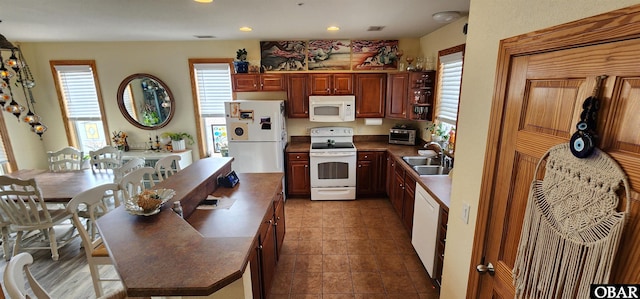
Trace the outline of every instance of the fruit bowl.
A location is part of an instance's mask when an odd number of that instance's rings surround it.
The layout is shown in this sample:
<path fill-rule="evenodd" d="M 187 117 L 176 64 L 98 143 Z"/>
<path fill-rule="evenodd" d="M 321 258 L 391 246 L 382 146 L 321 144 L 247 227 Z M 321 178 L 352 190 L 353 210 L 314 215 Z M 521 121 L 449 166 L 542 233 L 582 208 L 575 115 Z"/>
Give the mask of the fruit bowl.
<path fill-rule="evenodd" d="M 151 190 L 146 190 L 141 193 L 134 196 L 129 200 L 125 201 L 125 208 L 127 212 L 133 215 L 137 215 L 148 216 L 152 215 L 157 214 L 164 203 L 165 203 L 175 195 L 175 191 L 171 189 L 155 189 Z"/>

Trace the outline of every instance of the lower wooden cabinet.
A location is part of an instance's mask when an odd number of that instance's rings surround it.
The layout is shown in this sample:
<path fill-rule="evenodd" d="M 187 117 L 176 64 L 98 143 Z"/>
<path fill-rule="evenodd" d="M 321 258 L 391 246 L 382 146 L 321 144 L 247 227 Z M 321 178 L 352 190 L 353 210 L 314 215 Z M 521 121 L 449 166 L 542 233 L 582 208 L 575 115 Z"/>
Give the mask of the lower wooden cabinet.
<path fill-rule="evenodd" d="M 441 285 L 443 265 L 444 255 L 446 240 L 447 229 L 448 217 L 448 212 L 444 209 L 440 209 L 440 221 L 437 242 L 436 247 L 435 268 L 433 280 L 440 286 Z"/>
<path fill-rule="evenodd" d="M 311 189 L 310 185 L 309 152 L 291 152 L 286 154 L 286 167 L 287 195 L 290 197 L 310 197 Z"/>
<path fill-rule="evenodd" d="M 252 289 L 253 299 L 265 299 L 270 292 L 279 256 L 282 249 L 286 227 L 284 208 L 285 203 L 283 197 L 283 190 L 281 185 L 273 199 L 273 201 L 264 217 L 257 237 L 253 246 L 254 249 L 250 255 L 249 262 L 251 269 Z"/>
<path fill-rule="evenodd" d="M 412 234 L 413 226 L 414 207 L 415 201 L 415 190 L 416 182 L 411 175 L 405 173 L 404 185 L 403 204 L 402 220 L 405 227 L 408 231 L 410 235 Z"/>
<path fill-rule="evenodd" d="M 364 152 L 358 152 L 356 175 L 356 193 L 358 197 L 373 196 L 383 196 L 385 192 L 385 179 L 384 181 L 386 164 L 384 159 L 385 157 L 385 152 L 368 151 Z"/>
<path fill-rule="evenodd" d="M 402 221 L 409 234 L 412 234 L 413 223 L 415 188 L 416 181 L 411 174 L 406 172 L 400 165 L 400 163 L 405 163 L 394 159 L 393 157 L 388 157 L 387 166 L 387 194 L 396 212 Z"/>

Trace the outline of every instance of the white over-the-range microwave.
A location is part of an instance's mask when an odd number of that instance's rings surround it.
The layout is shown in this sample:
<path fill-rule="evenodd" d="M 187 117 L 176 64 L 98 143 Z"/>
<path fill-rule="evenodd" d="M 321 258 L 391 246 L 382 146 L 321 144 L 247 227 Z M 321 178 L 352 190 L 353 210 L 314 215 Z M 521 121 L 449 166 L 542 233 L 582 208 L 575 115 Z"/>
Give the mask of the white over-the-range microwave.
<path fill-rule="evenodd" d="M 341 95 L 339 96 L 309 96 L 309 120 L 313 122 L 347 122 L 355 120 L 355 95 Z"/>

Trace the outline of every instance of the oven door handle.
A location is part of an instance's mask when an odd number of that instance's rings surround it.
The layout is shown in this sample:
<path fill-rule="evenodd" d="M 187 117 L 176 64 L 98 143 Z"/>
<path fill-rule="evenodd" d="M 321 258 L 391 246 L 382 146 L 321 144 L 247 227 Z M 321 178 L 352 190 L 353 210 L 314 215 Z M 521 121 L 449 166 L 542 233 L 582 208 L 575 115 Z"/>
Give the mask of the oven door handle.
<path fill-rule="evenodd" d="M 347 157 L 354 156 L 356 155 L 355 151 L 354 153 L 340 153 L 336 154 L 326 153 L 310 153 L 310 157 Z"/>

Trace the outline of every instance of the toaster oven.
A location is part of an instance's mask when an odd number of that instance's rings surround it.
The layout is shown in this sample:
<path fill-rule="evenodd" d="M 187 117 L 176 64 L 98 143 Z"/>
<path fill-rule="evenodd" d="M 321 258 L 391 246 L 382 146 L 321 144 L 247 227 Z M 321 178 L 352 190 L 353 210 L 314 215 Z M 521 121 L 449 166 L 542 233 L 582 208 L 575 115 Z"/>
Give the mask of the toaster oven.
<path fill-rule="evenodd" d="M 389 144 L 412 145 L 416 145 L 416 135 L 417 131 L 415 129 L 397 128 L 391 128 L 389 135 Z"/>

